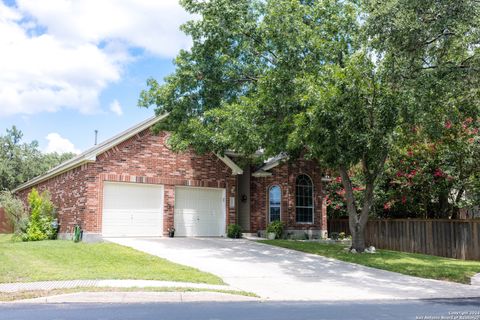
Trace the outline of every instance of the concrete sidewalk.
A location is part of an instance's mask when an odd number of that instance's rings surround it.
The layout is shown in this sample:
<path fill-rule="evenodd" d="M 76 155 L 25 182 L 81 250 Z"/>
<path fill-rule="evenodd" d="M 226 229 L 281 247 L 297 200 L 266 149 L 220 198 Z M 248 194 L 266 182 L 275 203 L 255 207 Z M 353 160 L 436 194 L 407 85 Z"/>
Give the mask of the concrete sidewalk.
<path fill-rule="evenodd" d="M 227 285 L 215 285 L 196 283 L 149 280 L 70 280 L 68 281 L 47 281 L 24 283 L 12 283 L 0 284 L 0 292 L 11 293 L 25 291 L 46 291 L 54 289 L 65 289 L 83 287 L 93 287 L 100 288 L 104 287 L 121 288 L 141 288 L 154 287 L 158 288 L 162 287 L 179 288 L 192 288 L 199 289 L 222 290 L 237 290 Z"/>
<path fill-rule="evenodd" d="M 73 293 L 56 295 L 29 299 L 18 300 L 6 302 L 0 302 L 0 304 L 40 304 L 44 303 L 48 304 L 57 303 L 146 303 L 169 303 L 192 302 L 233 302 L 256 301 L 260 301 L 258 298 L 239 295 L 215 292 L 81 292 L 79 293 Z"/>

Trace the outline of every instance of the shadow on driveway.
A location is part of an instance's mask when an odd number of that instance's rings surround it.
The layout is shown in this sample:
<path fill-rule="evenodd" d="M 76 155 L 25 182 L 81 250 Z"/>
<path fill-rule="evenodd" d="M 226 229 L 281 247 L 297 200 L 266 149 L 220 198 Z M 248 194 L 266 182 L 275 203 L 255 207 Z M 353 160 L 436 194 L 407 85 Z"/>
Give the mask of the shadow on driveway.
<path fill-rule="evenodd" d="M 131 238 L 117 238 L 108 240 L 176 262 L 218 275 L 227 283 L 239 289 L 253 292 L 266 299 L 279 300 L 303 300 L 307 301 L 397 299 L 461 298 L 470 297 L 480 297 L 480 288 L 468 285 L 413 277 L 296 251 L 262 244 L 242 239 L 204 238 L 157 238 L 153 239 Z"/>

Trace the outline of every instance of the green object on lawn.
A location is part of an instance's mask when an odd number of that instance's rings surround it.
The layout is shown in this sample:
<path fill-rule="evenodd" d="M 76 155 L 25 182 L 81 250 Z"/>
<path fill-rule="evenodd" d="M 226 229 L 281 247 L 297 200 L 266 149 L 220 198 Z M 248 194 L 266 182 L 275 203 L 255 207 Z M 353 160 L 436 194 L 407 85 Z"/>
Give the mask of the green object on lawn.
<path fill-rule="evenodd" d="M 79 226 L 77 224 L 74 228 L 74 242 L 79 242 L 81 239 L 81 230 Z"/>

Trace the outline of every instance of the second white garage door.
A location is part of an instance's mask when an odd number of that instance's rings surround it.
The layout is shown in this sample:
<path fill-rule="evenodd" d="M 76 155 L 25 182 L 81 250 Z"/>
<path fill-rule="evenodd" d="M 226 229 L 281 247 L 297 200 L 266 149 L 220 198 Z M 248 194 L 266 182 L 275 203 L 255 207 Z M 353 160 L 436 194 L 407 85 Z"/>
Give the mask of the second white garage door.
<path fill-rule="evenodd" d="M 162 236 L 163 230 L 163 199 L 164 197 L 163 186 L 159 185 L 151 185 L 131 183 L 115 183 L 105 182 L 104 187 L 102 225 L 102 233 L 104 237 L 144 236 Z"/>
<path fill-rule="evenodd" d="M 175 207 L 174 222 L 176 231 L 175 236 L 223 236 L 225 233 L 225 193 L 224 189 L 197 188 L 177 187 L 175 191 Z"/>

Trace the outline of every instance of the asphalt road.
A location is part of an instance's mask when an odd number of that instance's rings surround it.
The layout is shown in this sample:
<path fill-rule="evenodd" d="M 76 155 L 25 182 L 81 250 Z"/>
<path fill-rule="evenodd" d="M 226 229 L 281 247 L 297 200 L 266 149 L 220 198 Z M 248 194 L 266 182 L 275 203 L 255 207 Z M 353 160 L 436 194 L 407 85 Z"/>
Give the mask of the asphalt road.
<path fill-rule="evenodd" d="M 199 320 L 234 320 L 238 319 L 259 320 L 265 320 L 272 319 L 276 320 L 343 319 L 431 319 L 480 320 L 480 299 L 456 299 L 454 300 L 438 300 L 382 301 L 375 302 L 371 301 L 337 302 L 277 302 L 199 303 L 113 304 L 10 304 L 0 305 L 0 320 L 7 320 L 21 319 L 50 320 L 65 319 L 72 320 L 100 319 L 105 320 L 141 319 L 146 320 L 152 319 Z"/>

